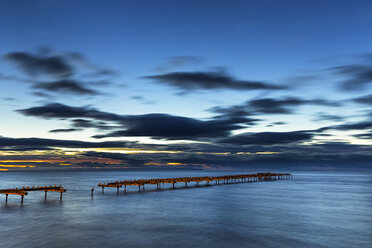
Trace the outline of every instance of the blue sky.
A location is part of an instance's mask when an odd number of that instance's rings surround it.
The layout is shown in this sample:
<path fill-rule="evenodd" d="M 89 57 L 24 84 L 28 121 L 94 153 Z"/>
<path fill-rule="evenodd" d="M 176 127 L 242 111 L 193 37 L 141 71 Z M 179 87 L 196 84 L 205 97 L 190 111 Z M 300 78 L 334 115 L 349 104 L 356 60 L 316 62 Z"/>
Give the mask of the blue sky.
<path fill-rule="evenodd" d="M 298 152 L 305 146 L 332 145 L 332 151 L 319 150 L 316 154 L 331 153 L 335 156 L 347 148 L 350 157 L 370 150 L 371 140 L 371 88 L 372 76 L 371 53 L 372 36 L 370 11 L 372 6 L 370 1 L 128 1 L 45 1 L 10 1 L 0 4 L 0 30 L 2 34 L 0 41 L 0 113 L 2 117 L 0 137 L 17 139 L 28 138 L 93 142 L 116 141 L 124 142 L 135 141 L 140 143 L 120 145 L 126 149 L 153 150 L 175 150 L 174 144 L 192 143 L 194 152 L 216 151 L 229 152 L 235 156 L 237 150 L 244 152 L 260 151 L 283 155 L 285 149 Z M 198 157 L 199 162 L 179 162 L 185 166 L 204 164 L 211 166 L 224 166 L 223 160 Z M 98 111 L 114 118 L 79 115 L 57 115 L 55 111 L 63 111 L 69 112 L 78 108 L 84 113 Z M 27 149 L 41 154 L 40 147 L 52 148 L 39 140 L 37 148 L 30 144 Z M 77 126 L 75 119 L 94 121 L 94 127 Z M 5 139 L 0 145 L 9 150 L 20 148 Z M 237 164 L 259 163 L 260 159 L 252 161 L 239 158 Z M 151 159 L 141 154 L 139 165 L 149 163 Z M 164 130 L 182 130 L 190 135 L 178 135 Z M 252 137 L 265 138 L 273 142 L 252 142 Z M 102 155 L 85 154 L 81 150 L 73 156 L 85 157 Z M 159 156 L 158 164 L 164 165 L 168 160 Z M 43 151 L 43 156 L 49 158 L 57 155 Z M 128 165 L 131 158 L 122 158 L 122 162 Z M 216 130 L 215 137 L 204 130 Z M 155 127 L 147 126 L 149 120 L 154 122 Z M 45 167 L 59 165 L 46 162 Z M 81 149 L 92 146 L 83 143 Z M 362 163 L 369 163 L 369 158 L 363 159 Z M 159 149 L 159 143 L 168 145 Z M 23 150 L 19 158 L 26 156 Z M 365 125 L 349 126 L 361 123 Z M 315 154 L 308 152 L 309 157 Z M 114 152 L 106 152 L 105 156 Z"/>

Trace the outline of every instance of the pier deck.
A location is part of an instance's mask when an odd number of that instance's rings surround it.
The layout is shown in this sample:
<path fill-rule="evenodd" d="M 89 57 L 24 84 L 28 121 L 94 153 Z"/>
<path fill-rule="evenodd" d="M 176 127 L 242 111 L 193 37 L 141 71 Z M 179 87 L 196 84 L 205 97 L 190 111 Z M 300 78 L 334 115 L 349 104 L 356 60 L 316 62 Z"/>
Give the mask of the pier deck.
<path fill-rule="evenodd" d="M 8 195 L 12 194 L 15 195 L 20 195 L 21 197 L 21 203 L 23 203 L 23 199 L 25 195 L 28 195 L 27 191 L 44 191 L 45 193 L 45 199 L 47 199 L 47 192 L 59 192 L 60 194 L 60 199 L 62 199 L 62 194 L 67 191 L 60 185 L 59 186 L 55 185 L 51 185 L 49 186 L 31 186 L 33 187 L 26 186 L 28 187 L 24 186 L 22 188 L 8 189 L 0 189 L 0 194 L 5 194 L 6 196 L 6 203 L 8 200 Z"/>
<path fill-rule="evenodd" d="M 113 188 L 117 188 L 117 192 L 119 195 L 119 188 L 122 188 L 124 185 L 124 192 L 126 192 L 127 186 L 138 186 L 138 190 L 145 190 L 145 185 L 148 184 L 152 185 L 157 184 L 157 190 L 160 190 L 162 184 L 172 184 L 172 189 L 175 189 L 175 183 L 184 183 L 186 188 L 188 187 L 188 183 L 194 183 L 198 187 L 200 182 L 204 182 L 208 185 L 214 181 L 216 185 L 222 183 L 226 184 L 235 183 L 264 181 L 277 180 L 287 179 L 292 178 L 292 175 L 288 173 L 259 173 L 255 174 L 243 174 L 235 175 L 213 176 L 187 177 L 167 178 L 146 179 L 128 180 L 117 181 L 105 183 L 99 183 L 97 186 L 102 188 L 102 193 L 104 193 L 104 187 Z M 92 188 L 92 197 L 93 193 L 94 188 Z"/>

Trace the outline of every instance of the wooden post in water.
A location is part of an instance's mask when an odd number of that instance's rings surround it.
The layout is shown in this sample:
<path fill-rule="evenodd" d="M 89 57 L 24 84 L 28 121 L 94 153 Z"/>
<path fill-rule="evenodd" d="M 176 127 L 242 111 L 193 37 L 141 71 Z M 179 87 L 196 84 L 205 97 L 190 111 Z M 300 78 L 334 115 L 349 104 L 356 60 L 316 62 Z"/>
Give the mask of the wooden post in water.
<path fill-rule="evenodd" d="M 24 196 L 25 195 L 21 195 L 21 206 L 23 204 Z"/>
<path fill-rule="evenodd" d="M 45 191 L 45 201 L 47 198 L 47 191 Z"/>
<path fill-rule="evenodd" d="M 94 187 L 92 187 L 91 192 L 91 197 L 93 198 Z"/>
<path fill-rule="evenodd" d="M 63 192 L 61 190 L 60 195 L 60 201 L 62 201 Z"/>
<path fill-rule="evenodd" d="M 6 201 L 5 201 L 7 204 L 8 200 L 8 194 L 6 194 Z"/>

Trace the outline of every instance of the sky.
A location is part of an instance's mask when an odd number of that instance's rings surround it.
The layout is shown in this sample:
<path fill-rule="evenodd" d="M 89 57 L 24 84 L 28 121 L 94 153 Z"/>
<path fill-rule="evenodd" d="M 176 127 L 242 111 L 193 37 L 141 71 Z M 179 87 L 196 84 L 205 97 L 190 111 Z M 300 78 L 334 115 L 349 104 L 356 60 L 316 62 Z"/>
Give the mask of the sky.
<path fill-rule="evenodd" d="M 134 168 L 161 169 L 168 168 L 195 169 L 280 169 L 372 170 L 372 22 L 370 1 L 296 1 L 292 0 L 168 1 L 85 1 L 81 0 L 65 1 L 44 0 L 26 1 L 15 0 L 0 2 L 0 171 L 51 169 L 107 169 Z"/>

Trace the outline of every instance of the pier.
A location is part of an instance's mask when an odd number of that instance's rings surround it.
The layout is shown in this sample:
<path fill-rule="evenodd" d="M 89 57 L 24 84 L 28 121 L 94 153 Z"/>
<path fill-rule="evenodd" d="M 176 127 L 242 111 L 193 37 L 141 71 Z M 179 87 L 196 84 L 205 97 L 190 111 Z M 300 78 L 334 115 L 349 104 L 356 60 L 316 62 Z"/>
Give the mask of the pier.
<path fill-rule="evenodd" d="M 49 186 L 35 186 L 29 187 L 23 186 L 22 188 L 8 189 L 0 189 L 0 194 L 4 194 L 6 195 L 6 199 L 5 201 L 7 204 L 8 200 L 8 195 L 20 195 L 21 197 L 21 204 L 23 204 L 24 197 L 26 194 L 27 196 L 29 191 L 44 191 L 45 193 L 44 199 L 46 200 L 47 198 L 47 192 L 59 192 L 60 194 L 60 200 L 62 200 L 63 193 L 66 192 L 66 188 L 65 190 L 60 184 L 59 186 L 55 185 L 51 185 Z"/>
<path fill-rule="evenodd" d="M 188 188 L 192 182 L 195 187 L 199 187 L 201 182 L 205 185 L 209 185 L 213 183 L 219 185 L 217 184 L 247 183 L 263 181 L 267 181 L 288 179 L 292 178 L 292 175 L 288 173 L 268 173 L 246 174 L 233 175 L 215 176 L 186 177 L 167 178 L 145 179 L 127 180 L 110 182 L 106 183 L 99 183 L 97 186 L 102 188 L 102 195 L 105 188 L 116 188 L 118 195 L 120 188 L 124 187 L 124 192 L 127 192 L 127 186 L 134 186 L 138 187 L 138 192 L 145 190 L 145 185 L 156 185 L 156 190 L 160 190 L 162 185 L 167 184 L 171 184 L 173 189 L 175 189 L 177 183 L 183 183 L 185 188 Z M 94 187 L 93 189 L 92 187 L 91 196 L 93 196 Z"/>

